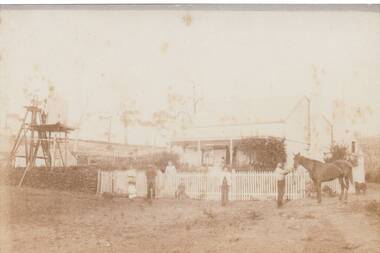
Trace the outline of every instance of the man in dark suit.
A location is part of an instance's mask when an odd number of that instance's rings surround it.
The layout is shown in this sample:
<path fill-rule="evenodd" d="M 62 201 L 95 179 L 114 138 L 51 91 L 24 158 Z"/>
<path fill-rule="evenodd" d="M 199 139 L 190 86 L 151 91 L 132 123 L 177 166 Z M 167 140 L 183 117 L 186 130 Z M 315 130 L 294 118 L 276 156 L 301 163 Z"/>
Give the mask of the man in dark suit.
<path fill-rule="evenodd" d="M 155 197 L 156 180 L 157 172 L 154 166 L 150 166 L 146 172 L 147 186 L 147 198 L 150 203 Z"/>

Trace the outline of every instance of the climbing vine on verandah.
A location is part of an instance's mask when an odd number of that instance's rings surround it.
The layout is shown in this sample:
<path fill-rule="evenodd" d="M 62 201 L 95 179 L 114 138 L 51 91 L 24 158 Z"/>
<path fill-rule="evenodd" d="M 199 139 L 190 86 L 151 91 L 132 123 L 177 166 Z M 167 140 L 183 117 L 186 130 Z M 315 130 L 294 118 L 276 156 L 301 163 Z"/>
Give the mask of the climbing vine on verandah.
<path fill-rule="evenodd" d="M 249 157 L 250 163 L 255 169 L 263 170 L 274 169 L 278 162 L 286 162 L 285 139 L 281 139 L 270 137 L 266 138 L 245 138 L 241 139 L 238 147 L 245 155 Z"/>

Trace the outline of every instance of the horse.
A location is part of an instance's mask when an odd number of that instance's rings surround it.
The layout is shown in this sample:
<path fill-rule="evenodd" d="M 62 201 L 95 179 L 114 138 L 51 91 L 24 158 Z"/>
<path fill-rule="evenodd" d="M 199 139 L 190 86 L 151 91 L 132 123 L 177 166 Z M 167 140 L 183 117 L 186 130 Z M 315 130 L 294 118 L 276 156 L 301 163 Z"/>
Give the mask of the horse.
<path fill-rule="evenodd" d="M 342 200 L 345 191 L 345 195 L 344 199 L 347 200 L 347 193 L 349 186 L 349 182 L 353 183 L 352 174 L 352 165 L 350 162 L 343 160 L 338 160 L 329 163 L 325 163 L 302 156 L 299 152 L 298 154 L 294 155 L 294 169 L 298 168 L 299 165 L 302 165 L 309 173 L 310 177 L 315 185 L 317 190 L 317 199 L 318 203 L 321 203 L 321 183 L 333 180 L 338 178 L 341 186 L 341 192 L 338 200 Z"/>

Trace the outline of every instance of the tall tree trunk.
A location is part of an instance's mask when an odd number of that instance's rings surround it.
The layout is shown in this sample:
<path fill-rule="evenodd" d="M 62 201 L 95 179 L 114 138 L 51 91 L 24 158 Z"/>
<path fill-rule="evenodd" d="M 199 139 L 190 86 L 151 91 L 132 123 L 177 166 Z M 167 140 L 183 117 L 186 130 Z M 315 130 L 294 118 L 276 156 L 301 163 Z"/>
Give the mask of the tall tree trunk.
<path fill-rule="evenodd" d="M 124 127 L 124 144 L 126 144 L 127 146 L 128 142 L 128 127 Z"/>

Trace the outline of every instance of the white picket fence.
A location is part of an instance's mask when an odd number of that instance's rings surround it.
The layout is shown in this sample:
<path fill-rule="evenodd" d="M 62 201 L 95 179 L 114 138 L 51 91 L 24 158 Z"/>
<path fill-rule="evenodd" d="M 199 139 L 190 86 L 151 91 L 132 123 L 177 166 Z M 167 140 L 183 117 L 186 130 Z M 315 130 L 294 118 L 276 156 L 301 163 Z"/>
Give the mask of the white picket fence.
<path fill-rule="evenodd" d="M 185 185 L 186 193 L 190 198 L 202 200 L 219 200 L 221 195 L 221 178 L 220 176 L 203 173 L 178 173 L 173 175 L 158 174 L 156 178 L 156 197 L 161 198 L 174 198 L 176 189 L 181 182 Z M 277 185 L 275 176 L 273 172 L 241 172 L 230 174 L 231 184 L 229 191 L 229 200 L 275 199 L 277 192 Z M 128 194 L 128 187 L 131 176 L 131 171 L 99 171 L 98 180 L 98 193 Z M 305 198 L 307 185 L 310 180 L 308 173 L 302 172 L 295 172 L 287 175 L 285 179 L 286 185 L 285 198 L 290 199 L 298 199 Z M 136 183 L 137 196 L 145 197 L 147 190 L 145 171 L 138 171 L 133 173 Z M 334 191 L 340 194 L 340 185 L 337 179 L 332 181 L 323 183 L 322 186 L 327 185 Z"/>

